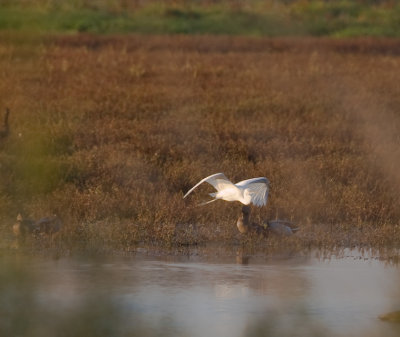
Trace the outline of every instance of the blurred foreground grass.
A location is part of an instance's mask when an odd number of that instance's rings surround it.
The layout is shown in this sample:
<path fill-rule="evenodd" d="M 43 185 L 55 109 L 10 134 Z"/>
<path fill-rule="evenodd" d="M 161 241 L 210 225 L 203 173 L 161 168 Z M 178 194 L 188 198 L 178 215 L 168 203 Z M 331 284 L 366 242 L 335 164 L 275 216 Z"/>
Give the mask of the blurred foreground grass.
<path fill-rule="evenodd" d="M 253 221 L 277 217 L 291 219 L 302 227 L 299 240 L 291 240 L 289 245 L 399 245 L 400 187 L 399 93 L 400 45 L 396 40 L 374 39 L 349 40 L 309 39 L 270 39 L 230 37 L 140 36 L 29 36 L 7 32 L 0 36 L 0 111 L 10 106 L 10 135 L 0 142 L 0 222 L 4 239 L 11 237 L 11 227 L 18 213 L 37 219 L 55 213 L 65 221 L 64 230 L 57 239 L 72 246 L 81 243 L 96 246 L 113 245 L 127 250 L 139 241 L 178 244 L 241 240 L 235 225 L 240 206 L 232 203 L 218 202 L 202 208 L 192 206 L 206 198 L 207 186 L 203 186 L 187 200 L 182 200 L 183 194 L 203 177 L 216 172 L 223 172 L 234 181 L 266 175 L 272 183 L 269 201 L 266 208 L 254 211 Z"/>
<path fill-rule="evenodd" d="M 238 1 L 159 1 L 128 1 L 124 0 L 108 1 L 101 0 L 89 1 L 59 1 L 55 0 L 15 1 L 3 0 L 0 4 L 0 30 L 43 33 L 74 33 L 78 32 L 103 33 L 187 34 L 219 34 L 269 36 L 332 36 L 340 37 L 369 36 L 386 36 L 397 37 L 400 33 L 400 25 L 399 21 L 400 7 L 395 1 L 373 1 L 369 0 L 357 1 L 346 0 L 336 1 L 311 0 L 305 1 L 264 0 Z"/>

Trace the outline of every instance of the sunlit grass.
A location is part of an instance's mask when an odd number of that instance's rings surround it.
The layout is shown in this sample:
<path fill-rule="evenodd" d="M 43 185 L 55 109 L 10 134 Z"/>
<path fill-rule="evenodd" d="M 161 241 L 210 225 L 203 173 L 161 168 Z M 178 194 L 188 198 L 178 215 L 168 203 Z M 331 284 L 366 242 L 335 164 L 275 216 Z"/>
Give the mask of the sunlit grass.
<path fill-rule="evenodd" d="M 182 199 L 183 194 L 203 177 L 216 172 L 223 172 L 234 181 L 265 175 L 273 182 L 267 207 L 253 212 L 253 221 L 275 218 L 288 218 L 302 226 L 297 243 L 308 245 L 396 245 L 399 241 L 399 152 L 397 131 L 400 123 L 396 110 L 398 103 L 398 45 L 396 41 L 384 40 L 262 39 L 218 37 L 139 37 L 96 37 L 92 36 L 27 38 L 7 33 L 0 46 L 0 63 L 4 77 L 10 79 L 0 85 L 1 112 L 9 105 L 11 134 L 0 143 L 0 219 L 6 238 L 19 212 L 36 219 L 56 213 L 65 221 L 63 232 L 54 243 L 112 245 L 127 249 L 140 242 L 174 245 L 203 243 L 213 241 L 241 243 L 235 224 L 240 207 L 231 203 L 218 202 L 202 208 L 193 206 L 207 197 L 207 186 L 203 186 L 187 200 Z"/>

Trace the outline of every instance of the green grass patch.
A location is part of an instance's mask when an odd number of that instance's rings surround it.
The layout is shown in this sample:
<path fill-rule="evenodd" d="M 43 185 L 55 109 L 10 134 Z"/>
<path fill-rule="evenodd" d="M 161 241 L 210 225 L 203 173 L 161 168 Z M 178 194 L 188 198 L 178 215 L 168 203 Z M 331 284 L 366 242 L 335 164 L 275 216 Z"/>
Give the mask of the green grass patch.
<path fill-rule="evenodd" d="M 50 1 L 45 3 L 38 0 L 22 5 L 19 1 L 0 6 L 0 30 L 49 33 L 73 33 L 86 32 L 100 34 L 134 33 L 153 34 L 212 34 L 266 36 L 295 36 L 299 35 L 326 36 L 399 36 L 400 18 L 399 20 L 400 6 L 384 2 L 375 5 L 368 2 L 340 1 L 331 2 L 321 1 L 267 2 L 251 1 L 233 6 L 229 1 L 216 4 L 196 3 L 173 3 L 152 1 L 132 7 L 127 6 L 121 1 L 116 1 L 109 4 L 96 1 L 89 3 L 82 1 L 65 4 Z"/>
<path fill-rule="evenodd" d="M 287 22 L 273 13 L 264 13 L 260 14 L 249 11 L 230 12 L 215 8 L 205 9 L 193 9 L 187 10 L 167 7 L 161 10 L 151 8 L 132 13 L 114 13 L 102 10 L 89 10 L 85 9 L 65 11 L 42 11 L 35 9 L 3 9 L 0 13 L 0 30 L 31 31 L 46 33 L 74 33 L 85 32 L 101 34 L 106 33 L 114 34 L 119 33 L 172 34 L 216 34 L 239 35 L 265 35 L 274 36 L 279 35 L 296 34 L 296 25 Z"/>

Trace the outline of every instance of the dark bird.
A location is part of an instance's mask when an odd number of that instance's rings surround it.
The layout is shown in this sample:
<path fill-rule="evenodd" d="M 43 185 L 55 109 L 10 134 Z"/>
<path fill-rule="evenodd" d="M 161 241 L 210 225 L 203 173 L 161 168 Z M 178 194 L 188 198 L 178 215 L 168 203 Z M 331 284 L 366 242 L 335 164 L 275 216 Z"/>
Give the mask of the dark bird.
<path fill-rule="evenodd" d="M 243 234 L 251 232 L 254 232 L 260 235 L 267 237 L 269 233 L 271 233 L 280 236 L 291 236 L 299 229 L 290 222 L 285 220 L 272 220 L 259 224 L 250 222 L 250 215 L 251 209 L 248 205 L 242 207 L 242 211 L 237 221 L 237 225 L 239 232 Z"/>
<path fill-rule="evenodd" d="M 269 233 L 268 232 L 267 226 L 262 226 L 258 224 L 250 222 L 250 214 L 251 210 L 250 206 L 246 205 L 242 207 L 242 211 L 237 221 L 237 226 L 240 233 L 244 234 L 252 232 L 267 237 Z"/>
<path fill-rule="evenodd" d="M 6 109 L 4 119 L 3 125 L 0 129 L 0 138 L 4 138 L 8 136 L 9 132 L 9 126 L 8 122 L 10 110 L 7 107 Z"/>
<path fill-rule="evenodd" d="M 46 235 L 52 237 L 55 233 L 59 232 L 62 226 L 62 222 L 60 218 L 55 215 L 47 217 L 42 218 L 36 221 L 29 219 L 25 219 L 19 214 L 18 214 L 16 223 L 13 226 L 13 232 L 17 240 L 23 241 L 28 235 Z"/>
<path fill-rule="evenodd" d="M 35 232 L 37 233 L 41 233 L 46 234 L 51 236 L 56 233 L 59 232 L 62 226 L 62 222 L 60 218 L 58 216 L 55 215 L 51 216 L 42 218 L 35 222 Z"/>
<path fill-rule="evenodd" d="M 35 229 L 35 223 L 33 220 L 27 219 L 23 219 L 23 217 L 19 213 L 16 220 L 16 222 L 13 226 L 13 232 L 17 239 L 24 239 L 28 234 L 32 234 Z"/>

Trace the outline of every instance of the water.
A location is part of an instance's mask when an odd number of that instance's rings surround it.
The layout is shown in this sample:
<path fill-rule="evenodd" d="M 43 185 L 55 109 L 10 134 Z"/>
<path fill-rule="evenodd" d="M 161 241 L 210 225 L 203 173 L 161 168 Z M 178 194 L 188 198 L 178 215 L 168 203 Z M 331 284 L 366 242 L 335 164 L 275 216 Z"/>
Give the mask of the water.
<path fill-rule="evenodd" d="M 262 256 L 246 258 L 232 254 L 225 256 L 211 254 L 201 257 L 193 255 L 183 256 L 155 256 L 143 254 L 127 257 L 114 257 L 105 259 L 81 258 L 63 258 L 59 259 L 14 257 L 3 263 L 0 278 L 0 313 L 8 312 L 8 320 L 27 321 L 25 328 L 0 321 L 0 334 L 27 336 L 52 336 L 56 330 L 58 336 L 81 336 L 142 336 L 255 336 L 400 336 L 400 324 L 383 322 L 377 317 L 387 312 L 400 309 L 400 268 L 375 259 L 365 259 L 351 251 L 347 257 L 324 259 L 313 257 L 267 258 Z M 19 302 L 26 304 L 21 310 Z"/>

